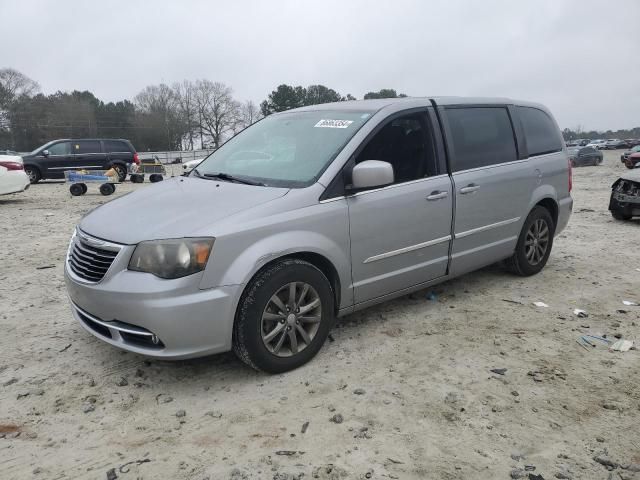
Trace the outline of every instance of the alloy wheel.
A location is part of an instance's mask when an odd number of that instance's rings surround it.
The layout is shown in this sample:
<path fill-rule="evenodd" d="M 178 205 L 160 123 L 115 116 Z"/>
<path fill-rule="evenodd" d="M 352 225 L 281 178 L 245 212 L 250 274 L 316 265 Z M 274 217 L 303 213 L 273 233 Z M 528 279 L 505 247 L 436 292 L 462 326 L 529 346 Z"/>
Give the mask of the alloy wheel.
<path fill-rule="evenodd" d="M 279 357 L 290 357 L 300 352 L 310 345 L 318 331 L 322 317 L 322 309 L 320 297 L 315 289 L 306 282 L 292 282 L 283 286 L 274 293 L 269 300 L 263 312 L 261 322 L 261 334 L 263 343 L 269 352 Z"/>
<path fill-rule="evenodd" d="M 547 252 L 549 244 L 549 227 L 544 219 L 539 218 L 532 223 L 526 234 L 525 243 L 525 252 L 527 260 L 531 265 L 536 265 L 541 262 Z"/>

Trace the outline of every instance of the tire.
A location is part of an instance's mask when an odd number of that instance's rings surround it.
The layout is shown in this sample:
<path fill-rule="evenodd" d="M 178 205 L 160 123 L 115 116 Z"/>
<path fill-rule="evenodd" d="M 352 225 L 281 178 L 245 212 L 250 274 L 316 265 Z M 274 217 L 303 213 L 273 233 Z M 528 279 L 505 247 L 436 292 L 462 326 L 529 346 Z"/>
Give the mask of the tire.
<path fill-rule="evenodd" d="M 551 215 L 547 209 L 541 206 L 535 206 L 527 217 L 522 228 L 516 247 L 514 254 L 506 262 L 507 268 L 513 273 L 520 276 L 530 276 L 538 273 L 543 269 L 546 264 L 552 248 L 555 230 L 555 226 Z M 538 237 L 538 241 L 534 242 L 536 235 L 536 228 L 540 226 L 540 232 L 544 233 L 546 225 L 546 237 L 541 234 Z M 546 238 L 545 244 L 543 244 L 542 238 Z M 544 247 L 543 253 L 539 250 Z"/>
<path fill-rule="evenodd" d="M 121 164 L 113 164 L 112 167 L 117 173 L 119 181 L 120 182 L 124 182 L 126 179 L 127 174 L 127 170 L 126 167 Z"/>
<path fill-rule="evenodd" d="M 78 184 L 81 185 L 82 189 L 82 195 L 86 194 L 88 190 L 88 188 L 86 184 L 82 183 Z"/>
<path fill-rule="evenodd" d="M 80 183 L 73 183 L 69 188 L 69 190 L 72 196 L 79 196 L 83 195 L 84 191 L 85 191 Z"/>
<path fill-rule="evenodd" d="M 155 183 L 159 182 L 163 180 L 163 176 L 160 174 L 151 174 L 149 178 L 149 180 L 151 183 Z"/>
<path fill-rule="evenodd" d="M 631 219 L 632 215 L 623 212 L 619 210 L 611 210 L 611 214 L 614 219 L 622 221 L 627 221 Z"/>
<path fill-rule="evenodd" d="M 41 179 L 42 177 L 40 172 L 38 168 L 36 167 L 31 166 L 27 165 L 28 166 L 24 166 L 25 173 L 27 174 L 29 178 L 30 184 L 34 184 L 38 183 Z"/>
<path fill-rule="evenodd" d="M 105 196 L 108 196 L 114 193 L 115 189 L 115 185 L 114 185 L 110 183 L 100 184 L 100 193 Z"/>
<path fill-rule="evenodd" d="M 577 162 L 575 160 L 571 160 L 570 163 L 571 163 L 571 167 L 573 168 L 577 167 Z"/>
<path fill-rule="evenodd" d="M 129 176 L 132 183 L 143 183 L 144 181 L 144 175 L 142 174 L 133 174 Z"/>
<path fill-rule="evenodd" d="M 329 281 L 321 271 L 310 263 L 296 259 L 287 259 L 275 262 L 258 273 L 247 286 L 238 305 L 233 332 L 233 350 L 238 358 L 254 369 L 271 373 L 280 373 L 292 370 L 304 364 L 316 355 L 324 343 L 334 323 L 334 295 Z M 294 305 L 289 304 L 291 284 L 295 285 Z M 297 313 L 295 305 L 310 309 L 302 313 Z M 277 296 L 281 306 L 291 310 L 283 310 L 273 300 Z M 295 345 L 292 341 L 292 332 L 296 338 Z M 300 329 L 305 330 L 306 338 L 301 334 Z"/>

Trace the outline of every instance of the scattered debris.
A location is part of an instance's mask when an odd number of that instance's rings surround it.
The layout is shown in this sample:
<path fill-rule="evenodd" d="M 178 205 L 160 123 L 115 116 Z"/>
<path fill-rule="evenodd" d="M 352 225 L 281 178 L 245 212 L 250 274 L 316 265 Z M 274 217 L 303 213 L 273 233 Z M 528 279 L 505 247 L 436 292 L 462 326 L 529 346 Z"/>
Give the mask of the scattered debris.
<path fill-rule="evenodd" d="M 437 296 L 435 292 L 434 291 L 430 291 L 427 295 L 426 299 L 427 298 L 430 301 L 435 301 L 437 300 Z"/>
<path fill-rule="evenodd" d="M 504 302 L 515 304 L 522 305 L 523 303 L 519 301 L 507 299 L 500 299 Z"/>
<path fill-rule="evenodd" d="M 72 344 L 70 343 L 61 350 L 58 352 L 60 353 L 64 352 L 72 346 Z"/>
<path fill-rule="evenodd" d="M 37 267 L 36 266 L 36 270 L 42 270 L 47 269 L 54 268 L 57 266 L 53 264 L 48 264 L 50 265 L 45 265 Z"/>
<path fill-rule="evenodd" d="M 583 335 L 576 340 L 578 344 L 579 344 L 584 348 L 589 349 L 588 346 L 596 347 L 596 342 L 595 344 L 594 340 L 607 344 L 605 345 L 609 345 L 613 342 L 606 338 L 598 336 L 592 335 Z"/>
<path fill-rule="evenodd" d="M 329 333 L 328 336 L 328 338 L 330 342 L 334 342 L 335 340 L 331 333 Z"/>
<path fill-rule="evenodd" d="M 627 306 L 639 306 L 640 304 L 634 301 L 624 300 L 623 301 L 622 303 Z"/>
<path fill-rule="evenodd" d="M 177 418 L 181 418 L 186 416 L 186 411 L 183 409 L 176 411 L 175 415 Z"/>
<path fill-rule="evenodd" d="M 634 342 L 629 340 L 618 340 L 610 346 L 610 350 L 615 351 L 625 352 L 628 351 L 633 348 L 634 344 Z"/>
<path fill-rule="evenodd" d="M 491 369 L 490 372 L 500 375 L 505 375 L 505 374 L 507 370 L 506 368 L 493 368 L 495 369 Z"/>
<path fill-rule="evenodd" d="M 619 464 L 610 459 L 608 456 L 604 455 L 597 455 L 593 457 L 594 461 L 608 468 L 613 469 L 618 468 Z"/>
<path fill-rule="evenodd" d="M 574 315 L 578 316 L 580 318 L 584 318 L 588 317 L 588 313 L 585 311 L 577 308 L 573 310 Z"/>
<path fill-rule="evenodd" d="M 364 389 L 360 388 L 358 388 L 353 391 L 353 394 L 358 395 L 364 395 L 366 393 Z"/>
<path fill-rule="evenodd" d="M 116 383 L 117 386 L 126 386 L 128 385 L 128 381 L 125 377 L 121 377 Z"/>
<path fill-rule="evenodd" d="M 303 434 L 305 434 L 309 426 L 309 420 L 302 425 L 301 432 Z"/>
<path fill-rule="evenodd" d="M 344 419 L 342 415 L 340 414 L 336 414 L 332 417 L 331 417 L 330 421 L 334 423 L 339 424 L 343 423 Z"/>
<path fill-rule="evenodd" d="M 534 305 L 538 307 L 542 307 L 547 308 L 550 306 L 545 303 L 540 301 L 536 301 L 538 302 L 533 302 Z"/>
<path fill-rule="evenodd" d="M 305 453 L 304 451 L 286 450 L 278 450 L 280 451 L 276 451 L 275 454 L 281 456 L 292 456 L 297 454 L 301 454 L 301 455 Z"/>
<path fill-rule="evenodd" d="M 106 474 L 106 476 L 107 480 L 115 480 L 118 478 L 116 472 L 115 468 L 111 468 L 113 469 L 108 470 Z"/>
<path fill-rule="evenodd" d="M 144 463 L 148 463 L 152 461 L 151 460 L 147 458 L 140 460 L 136 460 L 129 462 L 126 463 L 119 467 L 119 469 L 118 469 L 120 473 L 126 473 L 130 472 L 129 465 L 140 465 Z"/>

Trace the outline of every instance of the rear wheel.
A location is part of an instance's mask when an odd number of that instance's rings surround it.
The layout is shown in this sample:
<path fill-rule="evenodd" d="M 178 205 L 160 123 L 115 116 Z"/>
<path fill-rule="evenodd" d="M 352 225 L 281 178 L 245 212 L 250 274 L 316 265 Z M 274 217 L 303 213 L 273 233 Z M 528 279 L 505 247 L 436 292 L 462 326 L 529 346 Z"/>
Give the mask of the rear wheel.
<path fill-rule="evenodd" d="M 34 184 L 38 183 L 41 179 L 41 174 L 39 170 L 35 167 L 31 166 L 25 166 L 24 168 L 25 172 L 28 176 L 31 184 Z"/>
<path fill-rule="evenodd" d="M 153 183 L 159 182 L 163 180 L 163 176 L 160 174 L 152 174 L 149 176 L 149 180 L 152 184 Z"/>
<path fill-rule="evenodd" d="M 310 263 L 295 259 L 286 259 L 275 263 L 257 274 L 245 291 L 239 305 L 234 325 L 233 342 L 233 350 L 240 359 L 255 369 L 273 373 L 279 373 L 295 369 L 313 358 L 325 342 L 334 320 L 334 297 L 329 281 L 323 273 Z"/>
<path fill-rule="evenodd" d="M 123 165 L 119 164 L 115 164 L 111 167 L 114 169 L 118 176 L 119 182 L 124 182 L 126 178 L 127 174 L 127 170 Z"/>
<path fill-rule="evenodd" d="M 555 226 L 552 218 L 548 210 L 541 206 L 536 206 L 529 214 L 523 225 L 513 256 L 507 260 L 506 264 L 510 271 L 521 276 L 530 276 L 538 273 L 546 264 L 552 248 Z"/>

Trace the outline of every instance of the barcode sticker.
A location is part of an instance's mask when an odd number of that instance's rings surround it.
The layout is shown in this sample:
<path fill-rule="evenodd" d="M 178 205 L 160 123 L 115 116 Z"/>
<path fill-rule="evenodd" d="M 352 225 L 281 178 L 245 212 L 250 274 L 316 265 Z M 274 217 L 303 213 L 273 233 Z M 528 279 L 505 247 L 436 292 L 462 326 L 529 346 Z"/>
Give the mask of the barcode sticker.
<path fill-rule="evenodd" d="M 327 119 L 323 119 L 313 126 L 316 128 L 340 128 L 344 129 L 350 127 L 348 126 L 354 122 L 350 120 L 339 120 Z"/>

